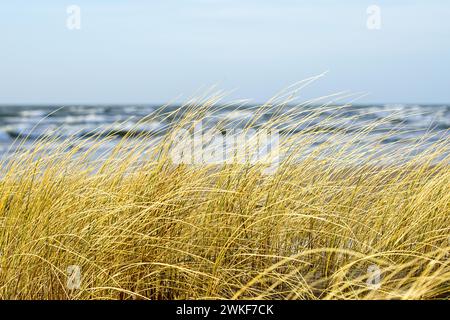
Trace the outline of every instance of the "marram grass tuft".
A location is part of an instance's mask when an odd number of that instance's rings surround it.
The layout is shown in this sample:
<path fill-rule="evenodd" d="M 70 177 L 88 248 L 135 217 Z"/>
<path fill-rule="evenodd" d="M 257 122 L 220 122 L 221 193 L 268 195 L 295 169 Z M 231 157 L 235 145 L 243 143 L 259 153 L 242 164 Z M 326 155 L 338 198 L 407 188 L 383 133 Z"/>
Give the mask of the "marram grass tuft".
<path fill-rule="evenodd" d="M 408 141 L 388 140 L 403 130 L 377 133 L 389 117 L 354 126 L 356 119 L 345 118 L 347 130 L 334 124 L 341 121 L 345 106 L 322 105 L 310 108 L 305 104 L 285 112 L 286 101 L 272 100 L 265 105 L 253 108 L 252 119 L 240 122 L 241 132 L 268 130 L 279 133 L 276 158 L 276 166 L 267 174 L 267 162 L 257 161 L 232 161 L 221 162 L 195 161 L 188 163 L 173 160 L 174 141 L 181 129 L 194 134 L 197 123 L 219 118 L 209 129 L 223 134 L 227 126 L 220 119 L 221 108 L 216 97 L 191 102 L 180 108 L 167 113 L 164 109 L 140 121 L 149 121 L 156 116 L 171 119 L 171 124 L 162 134 L 154 135 L 131 130 L 118 141 L 110 132 L 60 139 L 57 134 L 43 137 L 24 150 L 18 140 L 12 153 L 1 162 L 0 198 L 0 299 L 448 299 L 450 295 L 450 180 L 448 135 L 435 140 L 425 136 Z M 264 119 L 268 108 L 272 111 L 270 119 Z"/>

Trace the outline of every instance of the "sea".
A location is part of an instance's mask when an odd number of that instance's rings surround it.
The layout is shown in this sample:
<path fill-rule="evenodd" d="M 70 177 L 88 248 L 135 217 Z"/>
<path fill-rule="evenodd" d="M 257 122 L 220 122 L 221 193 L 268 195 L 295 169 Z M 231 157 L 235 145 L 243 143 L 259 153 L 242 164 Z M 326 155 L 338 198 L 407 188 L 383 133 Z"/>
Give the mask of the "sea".
<path fill-rule="evenodd" d="M 52 105 L 52 106 L 0 105 L 0 155 L 6 155 L 16 149 L 10 147 L 20 141 L 26 141 L 20 145 L 24 149 L 29 148 L 36 140 L 45 136 L 58 135 L 59 140 L 68 137 L 77 137 L 84 139 L 96 134 L 107 134 L 118 141 L 131 130 L 147 133 L 156 137 L 164 134 L 177 121 L 176 117 L 166 116 L 182 106 L 162 107 L 158 105 Z M 426 135 L 433 141 L 450 138 L 450 104 L 429 105 L 421 104 L 375 104 L 373 105 L 354 105 L 341 108 L 329 108 L 310 120 L 304 121 L 315 107 L 288 106 L 276 109 L 267 109 L 254 125 L 261 125 L 276 115 L 291 114 L 296 115 L 288 118 L 292 123 L 279 129 L 290 134 L 322 125 L 332 133 L 339 129 L 345 134 L 350 134 L 362 126 L 376 122 L 380 123 L 371 134 L 381 135 L 398 130 L 397 135 L 392 135 L 382 143 L 388 144 L 394 141 L 408 143 Z M 258 112 L 258 106 L 217 106 L 209 122 L 224 123 L 230 128 L 234 126 L 242 126 L 251 121 Z"/>

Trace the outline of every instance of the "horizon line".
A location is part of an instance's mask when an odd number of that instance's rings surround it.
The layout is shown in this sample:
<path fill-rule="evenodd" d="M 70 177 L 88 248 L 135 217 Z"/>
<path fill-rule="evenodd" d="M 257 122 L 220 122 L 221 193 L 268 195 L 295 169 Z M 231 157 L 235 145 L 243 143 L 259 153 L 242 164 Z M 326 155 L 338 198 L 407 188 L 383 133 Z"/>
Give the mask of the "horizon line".
<path fill-rule="evenodd" d="M 114 102 L 108 103 L 110 102 L 76 102 L 54 103 L 4 103 L 0 102 L 0 107 L 60 107 L 69 106 L 67 107 L 76 106 L 123 106 L 161 106 L 165 105 L 172 106 L 181 106 L 188 103 L 182 102 L 173 103 L 143 102 L 119 102 L 121 103 Z M 341 102 L 343 103 L 331 103 L 338 105 L 343 105 L 347 104 L 355 106 L 382 105 L 393 105 L 397 104 L 408 105 L 427 105 L 431 106 L 436 105 L 450 105 L 450 102 L 373 102 L 351 103 Z M 267 104 L 267 102 L 252 102 L 245 105 L 250 106 L 262 105 Z M 216 103 L 220 106 L 227 105 L 233 105 L 233 102 L 224 103 Z M 309 105 L 322 105 L 327 103 L 315 103 Z M 298 105 L 302 103 L 302 102 L 298 103 L 292 103 L 286 105 Z M 235 104 L 237 104 L 241 101 L 236 101 Z"/>

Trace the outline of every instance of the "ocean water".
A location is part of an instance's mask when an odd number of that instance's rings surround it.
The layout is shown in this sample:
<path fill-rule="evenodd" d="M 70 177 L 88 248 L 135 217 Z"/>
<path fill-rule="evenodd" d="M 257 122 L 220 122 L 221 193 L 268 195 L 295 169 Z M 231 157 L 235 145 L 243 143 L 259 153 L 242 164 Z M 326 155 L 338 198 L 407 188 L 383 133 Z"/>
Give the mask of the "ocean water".
<path fill-rule="evenodd" d="M 149 133 L 155 136 L 160 136 L 178 120 L 174 118 L 166 117 L 165 113 L 176 110 L 179 106 L 166 107 L 162 114 L 159 106 L 151 105 L 124 105 L 118 106 L 96 105 L 48 106 L 38 106 L 2 105 L 0 109 L 0 155 L 7 154 L 15 141 L 27 138 L 23 148 L 27 148 L 39 137 L 58 134 L 61 138 L 72 136 L 79 137 L 86 137 L 101 133 L 113 135 L 118 140 L 122 137 L 132 128 L 136 131 Z M 430 135 L 432 140 L 445 139 L 449 137 L 450 121 L 450 105 L 417 105 L 397 104 L 395 105 L 356 105 L 338 109 L 330 108 L 321 112 L 319 116 L 307 121 L 302 121 L 314 107 L 303 109 L 298 106 L 285 106 L 280 110 L 266 110 L 255 125 L 256 128 L 276 115 L 291 113 L 295 116 L 289 117 L 289 123 L 282 124 L 278 129 L 282 132 L 293 132 L 306 131 L 311 128 L 323 125 L 324 132 L 340 130 L 348 135 L 366 125 L 376 121 L 381 122 L 370 135 L 382 135 L 399 129 L 398 134 L 390 136 L 384 143 L 398 141 L 406 143 L 424 135 Z M 218 107 L 214 113 L 207 121 L 209 125 L 220 122 L 225 129 L 242 126 L 253 118 L 258 110 L 256 106 L 237 107 Z M 333 121 L 323 121 L 332 117 Z M 148 116 L 147 120 L 142 119 Z"/>

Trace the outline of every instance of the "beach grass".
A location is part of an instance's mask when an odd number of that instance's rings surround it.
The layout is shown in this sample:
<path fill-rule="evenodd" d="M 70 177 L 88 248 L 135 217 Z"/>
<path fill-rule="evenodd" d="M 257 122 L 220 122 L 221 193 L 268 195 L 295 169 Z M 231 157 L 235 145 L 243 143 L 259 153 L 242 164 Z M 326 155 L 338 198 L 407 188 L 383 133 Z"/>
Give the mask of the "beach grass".
<path fill-rule="evenodd" d="M 56 135 L 43 137 L 24 150 L 17 141 L 17 150 L 2 161 L 0 187 L 0 299 L 448 299 L 450 295 L 450 179 L 448 138 L 434 140 L 427 137 L 416 137 L 406 145 L 404 141 L 386 142 L 402 130 L 374 134 L 390 116 L 355 127 L 353 119 L 347 118 L 347 130 L 335 126 L 343 117 L 338 115 L 345 107 L 325 104 L 313 109 L 298 108 L 291 113 L 282 111 L 286 103 L 273 100 L 253 110 L 252 118 L 242 126 L 249 131 L 271 108 L 273 116 L 258 128 L 280 132 L 276 167 L 269 171 L 267 162 L 252 161 L 204 162 L 181 163 L 173 160 L 174 138 L 183 127 L 190 133 L 198 122 L 221 112 L 216 99 L 209 97 L 165 114 L 163 109 L 158 115 L 178 121 L 158 137 L 131 130 L 105 152 L 114 138 L 110 132 L 60 140 Z M 220 121 L 214 127 L 223 132 Z"/>

